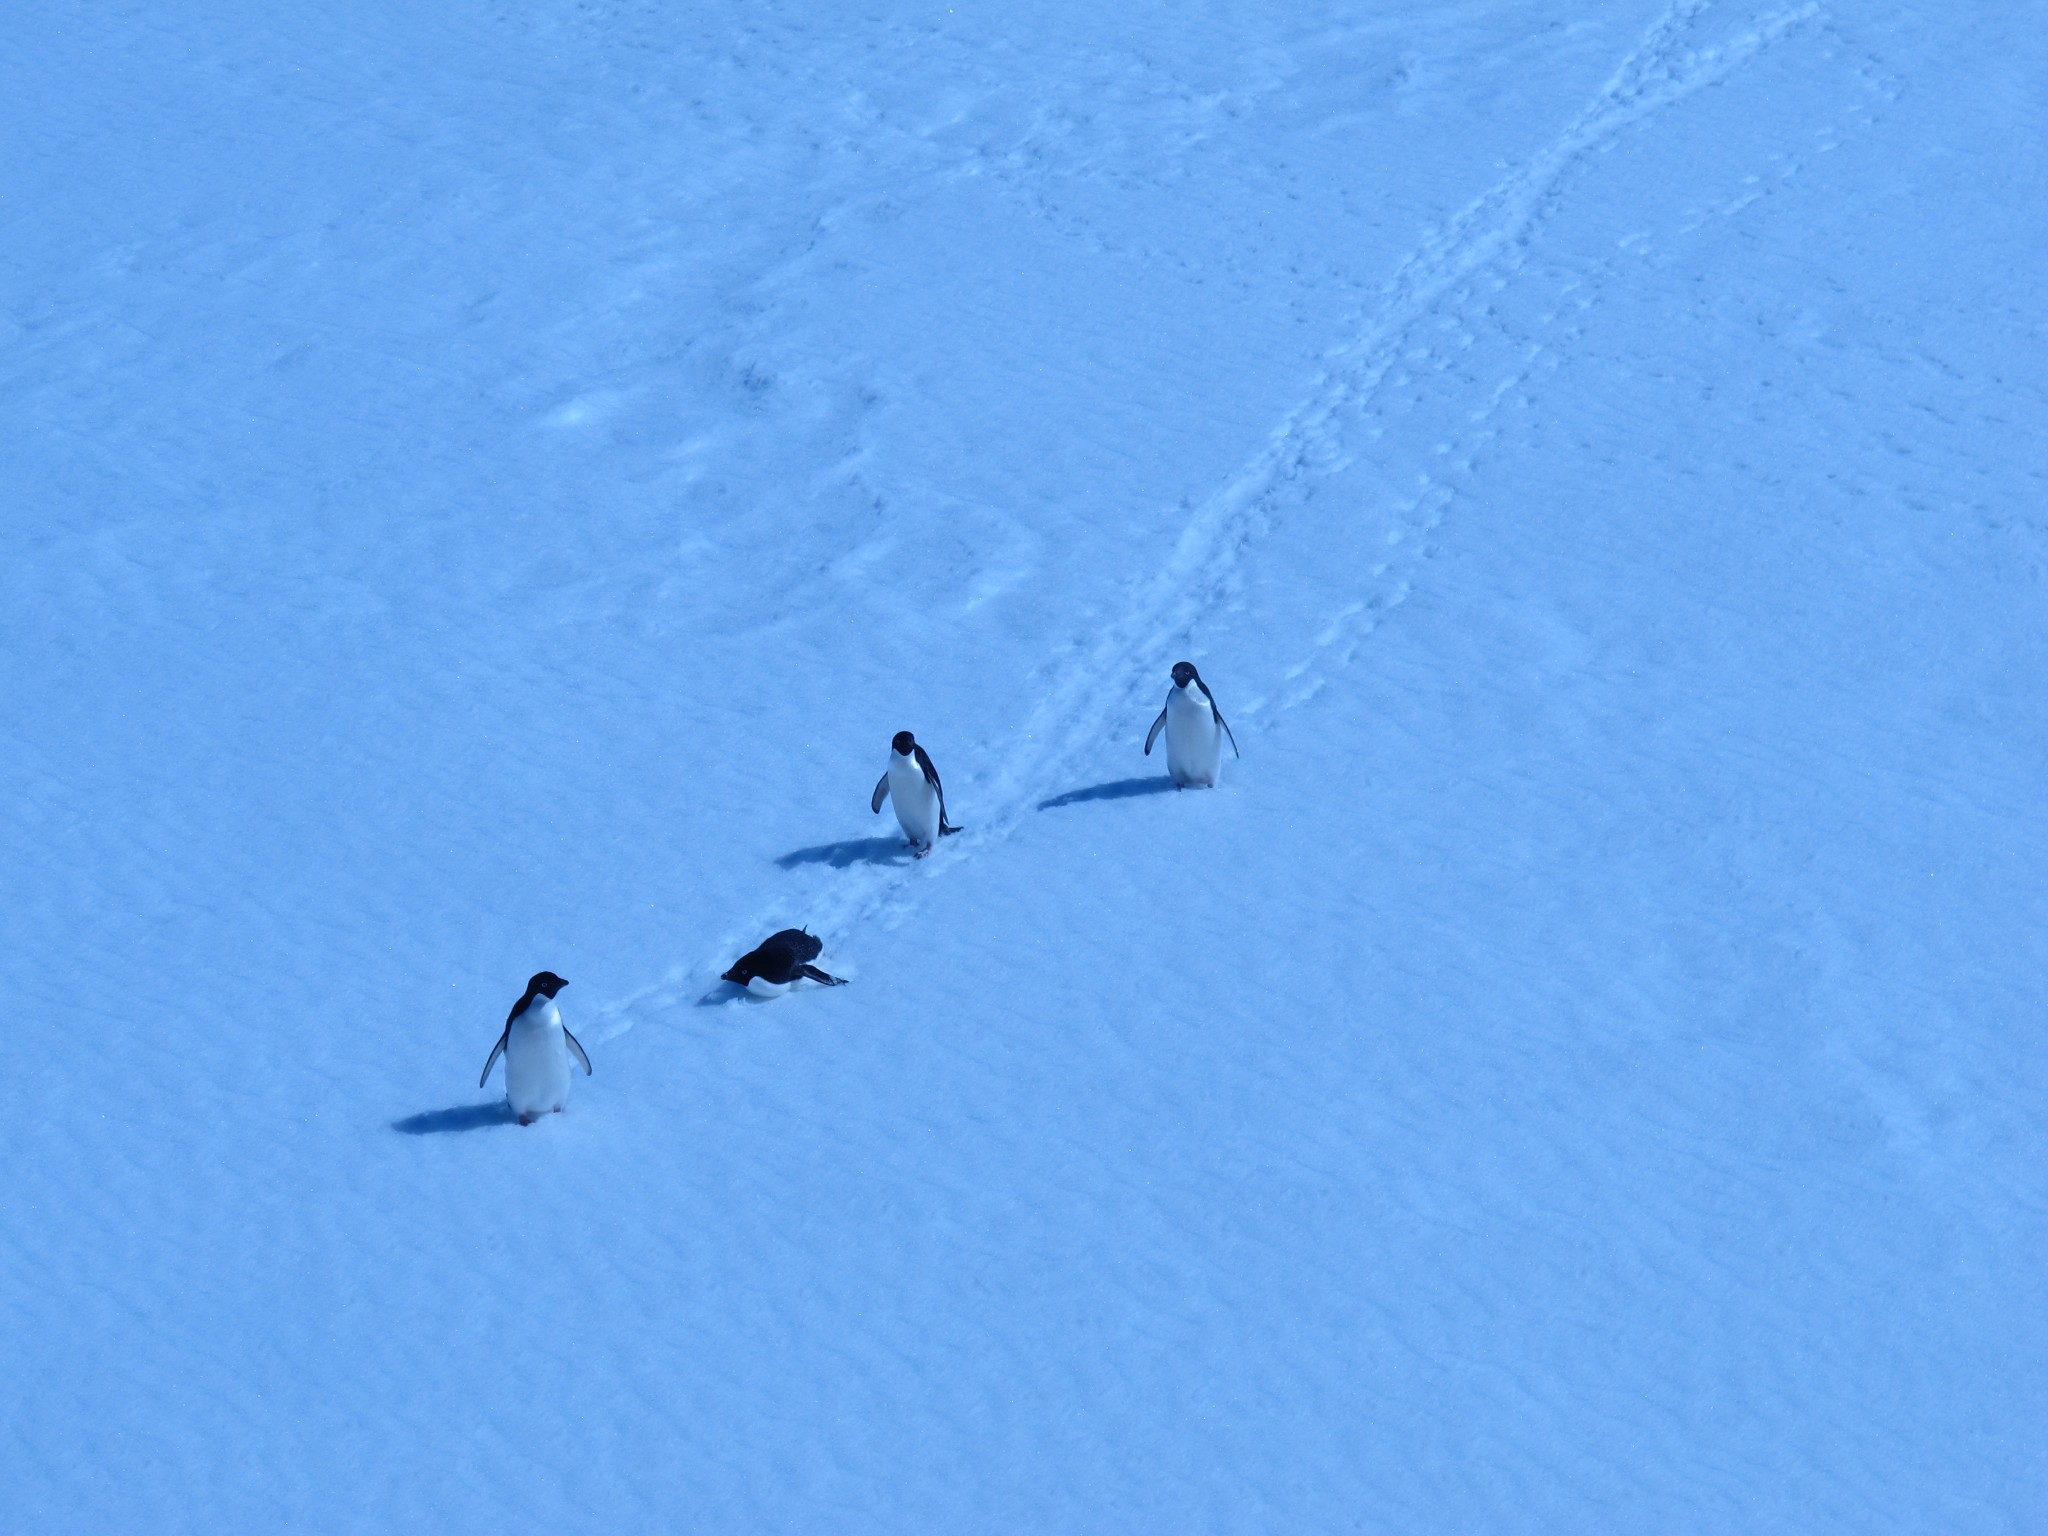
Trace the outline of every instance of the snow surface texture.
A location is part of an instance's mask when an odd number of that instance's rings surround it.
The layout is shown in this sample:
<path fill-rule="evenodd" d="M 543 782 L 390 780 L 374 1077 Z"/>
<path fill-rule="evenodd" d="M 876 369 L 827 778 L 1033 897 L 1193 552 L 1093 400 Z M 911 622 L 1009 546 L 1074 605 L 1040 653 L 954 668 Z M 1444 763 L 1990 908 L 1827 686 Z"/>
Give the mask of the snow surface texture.
<path fill-rule="evenodd" d="M 128 4 L 0 17 L 0 368 L 9 1049 L 0 1115 L 0 1527 L 10 1531 L 2019 1532 L 2048 1522 L 2043 826 L 2048 38 L 2036 5 L 1502 0 L 986 4 Z M 597 1067 L 564 1114 L 523 1132 L 471 1085 L 526 975 L 547 966 Z M 1244 751 L 1216 793 L 1173 795 L 1138 745 L 1181 656 L 1214 682 Z M 892 732 L 929 743 L 965 832 L 916 865 L 865 803 Z M 768 931 L 807 924 L 854 986 L 721 1005 L 717 972 Z"/>

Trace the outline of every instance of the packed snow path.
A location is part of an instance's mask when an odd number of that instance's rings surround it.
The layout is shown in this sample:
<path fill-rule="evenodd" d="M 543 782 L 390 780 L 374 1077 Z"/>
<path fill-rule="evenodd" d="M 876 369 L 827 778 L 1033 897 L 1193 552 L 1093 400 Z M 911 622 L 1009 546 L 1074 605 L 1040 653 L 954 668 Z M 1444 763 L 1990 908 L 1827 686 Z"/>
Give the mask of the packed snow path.
<path fill-rule="evenodd" d="M 8 687 L 0 692 L 15 1040 L 0 1221 L 6 1530 L 2028 1531 L 2046 1506 L 2044 1330 L 2042 640 L 2044 54 L 2031 7 L 1521 3 L 785 8 L 362 6 L 286 18 L 215 4 L 0 20 L 0 112 L 16 177 L 0 273 Z M 520 984 L 545 965 L 597 1068 L 564 1115 L 522 1132 L 470 1085 Z M 1181 655 L 1215 685 L 1245 751 L 1217 793 L 1171 794 L 1137 747 Z M 865 801 L 898 728 L 931 746 L 965 834 L 914 864 Z M 717 1006 L 716 973 L 771 929 L 806 923 L 852 987 Z"/>
<path fill-rule="evenodd" d="M 1425 238 L 1361 315 L 1344 317 L 1358 336 L 1330 348 L 1308 399 L 1288 413 L 1250 460 L 1197 506 L 1184 505 L 1180 531 L 1157 575 L 1129 583 L 1093 644 L 1076 645 L 1055 671 L 1034 680 L 1028 726 L 990 744 L 1000 766 L 976 779 L 993 811 L 983 817 L 989 832 L 1006 832 L 1036 803 L 1038 790 L 1073 770 L 1105 740 L 1120 740 L 1160 688 L 1165 662 L 1193 639 L 1204 618 L 1229 594 L 1244 551 L 1288 497 L 1291 484 L 1358 453 L 1371 408 L 1403 358 L 1443 371 L 1477 339 L 1469 327 L 1486 323 L 1486 299 L 1506 286 L 1500 278 L 1474 283 L 1478 275 L 1518 266 L 1523 247 L 1569 176 L 1630 125 L 1721 80 L 1793 24 L 1815 19 L 1817 5 L 1764 13 L 1728 38 L 1703 31 L 1699 3 L 1669 9 L 1584 110 L 1547 146 Z M 1398 600 L 1406 585 L 1389 571 L 1405 565 L 1377 545 L 1419 547 L 1449 498 L 1425 473 L 1406 506 L 1395 509 L 1382 538 L 1339 545 L 1369 563 L 1345 584 L 1352 595 L 1326 617 L 1315 643 L 1323 651 L 1348 635 L 1361 615 Z M 840 878 L 807 902 L 836 932 L 849 929 L 903 889 L 904 869 L 861 882 Z M 1468 417 L 1466 437 L 1490 426 L 1498 406 L 1522 384 L 1546 350 L 1532 341 Z M 864 843 L 801 851 L 790 862 L 845 862 L 882 851 Z M 1308 520 L 1318 539 L 1352 533 L 1316 515 Z M 628 1008 L 673 1001 L 667 987 L 634 997 Z M 1285 703 L 1304 702 L 1320 684 L 1320 675 L 1290 691 Z M 1290 683 L 1320 669 L 1306 658 L 1283 672 Z"/>

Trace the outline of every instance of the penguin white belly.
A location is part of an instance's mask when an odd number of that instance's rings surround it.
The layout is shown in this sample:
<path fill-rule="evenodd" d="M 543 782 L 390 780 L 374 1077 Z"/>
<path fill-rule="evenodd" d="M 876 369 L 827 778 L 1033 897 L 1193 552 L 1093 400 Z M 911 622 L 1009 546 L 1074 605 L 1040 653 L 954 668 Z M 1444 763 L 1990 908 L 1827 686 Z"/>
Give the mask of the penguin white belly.
<path fill-rule="evenodd" d="M 1190 689 L 1176 687 L 1170 691 L 1166 706 L 1166 739 L 1168 771 L 1177 786 L 1201 785 L 1214 788 L 1220 777 L 1222 734 L 1211 705 L 1204 699 L 1192 698 Z"/>
<path fill-rule="evenodd" d="M 745 985 L 745 989 L 755 997 L 766 999 L 778 998 L 786 995 L 791 989 L 793 982 L 774 983 L 761 976 L 754 976 Z"/>
<path fill-rule="evenodd" d="M 506 1100 L 515 1115 L 523 1119 L 564 1109 L 570 1086 L 570 1060 L 558 1012 L 551 1002 L 544 1013 L 536 1003 L 511 1024 L 505 1051 Z"/>
<path fill-rule="evenodd" d="M 916 759 L 893 754 L 888 770 L 889 793 L 899 823 L 906 837 L 919 848 L 935 845 L 939 833 L 940 805 L 938 793 L 925 777 Z"/>

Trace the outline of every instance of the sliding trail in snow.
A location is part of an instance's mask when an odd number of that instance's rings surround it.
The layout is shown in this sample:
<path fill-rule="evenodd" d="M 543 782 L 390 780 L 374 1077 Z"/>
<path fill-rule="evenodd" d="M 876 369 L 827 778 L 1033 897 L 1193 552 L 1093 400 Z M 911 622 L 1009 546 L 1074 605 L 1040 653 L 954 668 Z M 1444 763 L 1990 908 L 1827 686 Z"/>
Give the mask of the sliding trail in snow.
<path fill-rule="evenodd" d="M 1599 89 L 1547 144 L 1433 230 L 1401 264 L 1349 338 L 1330 348 L 1314 391 L 1278 421 L 1262 450 L 1188 513 L 1177 541 L 1160 569 L 1130 586 L 1120 614 L 1091 644 L 1070 649 L 1030 684 L 1039 704 L 1019 730 L 988 752 L 997 765 L 974 774 L 950 763 L 949 788 L 971 827 L 928 861 L 886 853 L 894 826 L 878 824 L 873 842 L 800 868 L 798 889 L 774 911 L 796 912 L 838 952 L 862 925 L 900 921 L 921 881 L 943 877 L 951 862 L 1004 842 L 1053 788 L 1063 787 L 1124 721 L 1149 718 L 1169 664 L 1229 594 L 1245 561 L 1276 514 L 1304 484 L 1350 462 L 1380 430 L 1373 417 L 1387 389 L 1420 371 L 1444 372 L 1492 315 L 1492 299 L 1523 273 L 1531 248 L 1589 162 L 1628 135 L 1749 66 L 1779 41 L 1824 17 L 1819 3 L 1769 9 L 1717 29 L 1720 9 L 1705 0 L 1686 0 L 1665 10 Z M 1232 706 L 1242 724 L 1299 706 L 1315 696 L 1329 667 L 1347 664 L 1366 632 L 1408 595 L 1412 570 L 1456 493 L 1439 479 L 1423 475 L 1393 492 L 1383 554 L 1358 572 L 1378 589 L 1340 604 L 1314 637 L 1310 654 L 1282 672 L 1274 694 Z M 719 998 L 718 973 L 780 919 L 765 915 L 724 935 L 716 949 L 602 1011 L 596 1038 L 612 1038 L 683 1003 Z M 1492 434 L 1494 416 L 1554 360 L 1543 341 L 1516 337 L 1516 361 L 1462 412 L 1465 458 Z M 1582 283 L 1566 278 L 1541 306 L 1552 323 L 1589 302 Z"/>

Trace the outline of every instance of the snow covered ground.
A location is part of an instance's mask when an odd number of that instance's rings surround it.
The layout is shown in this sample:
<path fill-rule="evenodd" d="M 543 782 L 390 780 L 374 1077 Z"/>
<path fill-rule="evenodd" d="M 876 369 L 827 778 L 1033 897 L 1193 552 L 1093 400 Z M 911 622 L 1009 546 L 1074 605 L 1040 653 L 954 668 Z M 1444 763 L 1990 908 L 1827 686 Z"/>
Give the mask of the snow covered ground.
<path fill-rule="evenodd" d="M 2048 30 L 2026 2 L 1314 0 L 1279 6 L 601 0 L 303 7 L 126 3 L 0 17 L 1 868 L 13 1071 L 0 1087 L 0 1526 L 10 1531 L 2027 1532 L 2048 1528 L 2048 1056 L 2044 1041 L 2048 587 Z M 547 966 L 596 1067 L 561 1118 L 521 1131 L 475 1076 L 527 974 Z M 1183 655 L 1211 681 L 1244 749 L 1216 793 L 1173 794 L 1138 746 Z M 898 728 L 929 745 L 966 833 L 913 864 L 866 800 Z M 773 928 L 803 923 L 851 987 L 733 1001 L 716 974 Z"/>

